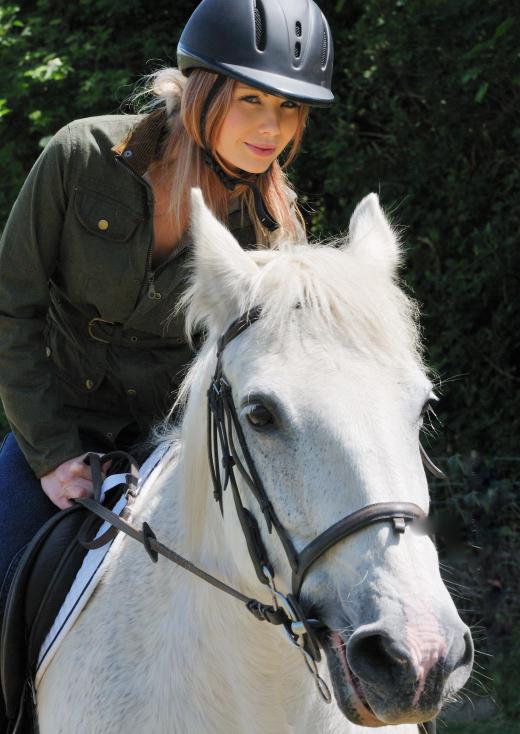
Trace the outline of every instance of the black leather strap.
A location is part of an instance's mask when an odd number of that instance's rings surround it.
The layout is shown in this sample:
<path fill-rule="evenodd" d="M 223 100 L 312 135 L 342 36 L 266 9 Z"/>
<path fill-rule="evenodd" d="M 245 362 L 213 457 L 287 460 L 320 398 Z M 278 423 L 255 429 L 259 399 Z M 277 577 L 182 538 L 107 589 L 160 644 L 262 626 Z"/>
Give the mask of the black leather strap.
<path fill-rule="evenodd" d="M 150 557 L 155 563 L 160 555 L 173 562 L 219 589 L 229 594 L 245 604 L 247 608 L 257 619 L 264 620 L 277 625 L 290 623 L 290 619 L 284 611 L 262 603 L 255 599 L 247 596 L 213 576 L 207 573 L 171 549 L 159 542 L 148 524 L 143 522 L 143 531 L 138 530 L 93 498 L 78 498 L 73 501 L 86 508 L 96 516 L 110 524 L 111 528 L 125 533 L 142 544 Z M 108 454 L 100 457 L 96 454 L 89 454 L 89 462 L 94 469 L 92 475 L 96 482 L 101 482 L 101 472 L 100 468 L 112 454 Z M 99 495 L 99 487 L 95 487 L 95 494 Z M 256 525 L 256 533 L 259 533 Z M 118 454 L 123 452 L 113 452 Z"/>
<path fill-rule="evenodd" d="M 250 310 L 234 321 L 233 321 L 225 332 L 219 339 L 217 345 L 217 357 L 218 359 L 229 342 L 233 340 L 258 320 L 261 315 L 261 307 L 258 306 Z"/>
<path fill-rule="evenodd" d="M 426 518 L 425 514 L 419 506 L 413 503 L 401 502 L 390 503 L 373 503 L 343 518 L 326 530 L 306 546 L 298 555 L 296 569 L 293 568 L 293 593 L 298 594 L 306 574 L 312 565 L 328 550 L 341 540 L 353 534 L 374 524 L 384 522 L 393 522 L 397 530 L 402 532 L 401 526 L 395 523 L 402 519 L 403 523 Z"/>

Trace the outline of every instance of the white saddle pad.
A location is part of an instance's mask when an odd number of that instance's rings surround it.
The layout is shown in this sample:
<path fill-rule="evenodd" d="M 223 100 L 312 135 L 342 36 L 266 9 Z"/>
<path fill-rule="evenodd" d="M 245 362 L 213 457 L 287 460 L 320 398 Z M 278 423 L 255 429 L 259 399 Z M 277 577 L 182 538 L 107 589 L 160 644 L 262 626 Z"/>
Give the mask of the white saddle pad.
<path fill-rule="evenodd" d="M 109 550 L 122 540 L 125 534 L 119 533 L 113 540 L 100 548 L 89 551 L 85 557 L 76 577 L 52 626 L 40 650 L 35 679 L 35 686 L 38 687 L 48 666 L 68 631 L 73 625 L 84 608 L 90 598 L 107 567 Z M 169 447 L 166 443 L 158 446 L 140 468 L 137 489 L 137 493 L 141 492 L 146 481 L 152 478 L 160 460 L 166 452 Z M 102 486 L 102 499 L 106 492 L 125 481 L 125 475 L 112 475 L 105 480 Z M 113 509 L 113 513 L 120 514 L 126 505 L 126 497 L 122 496 Z M 97 533 L 96 538 L 100 536 L 110 528 L 109 524 L 104 522 Z"/>

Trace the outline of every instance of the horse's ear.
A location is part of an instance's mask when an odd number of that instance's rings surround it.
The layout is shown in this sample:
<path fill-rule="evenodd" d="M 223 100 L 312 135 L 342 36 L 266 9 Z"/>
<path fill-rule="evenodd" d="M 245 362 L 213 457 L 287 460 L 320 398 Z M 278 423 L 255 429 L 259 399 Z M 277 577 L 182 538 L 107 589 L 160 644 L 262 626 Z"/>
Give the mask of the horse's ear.
<path fill-rule="evenodd" d="M 219 319 L 226 319 L 232 309 L 238 305 L 248 291 L 252 279 L 257 271 L 256 265 L 225 226 L 220 223 L 205 204 L 201 190 L 194 187 L 191 192 L 191 229 L 193 237 L 194 265 L 195 272 L 194 285 L 200 306 Z"/>
<path fill-rule="evenodd" d="M 389 223 L 380 205 L 377 194 L 371 193 L 362 199 L 353 212 L 349 226 L 349 234 L 346 246 L 350 252 L 370 263 L 383 268 L 393 275 L 400 263 L 400 251 L 398 238 Z"/>

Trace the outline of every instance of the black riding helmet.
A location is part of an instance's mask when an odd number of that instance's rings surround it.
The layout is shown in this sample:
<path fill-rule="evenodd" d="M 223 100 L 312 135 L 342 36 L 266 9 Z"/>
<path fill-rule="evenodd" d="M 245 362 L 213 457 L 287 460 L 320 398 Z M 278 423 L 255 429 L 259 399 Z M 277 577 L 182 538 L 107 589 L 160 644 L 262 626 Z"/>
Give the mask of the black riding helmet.
<path fill-rule="evenodd" d="M 216 72 L 219 76 L 205 102 L 200 122 L 200 132 L 203 143 L 205 162 L 219 177 L 224 186 L 232 191 L 238 183 L 247 185 L 253 193 L 256 211 L 260 221 L 268 230 L 273 231 L 279 226 L 267 210 L 258 187 L 248 176 L 231 176 L 224 171 L 207 146 L 205 130 L 206 116 L 211 103 L 227 76 L 264 91 L 315 106 L 329 106 L 334 98 L 331 89 L 333 62 L 333 43 L 328 23 L 318 7 L 312 0 L 202 0 L 191 16 L 181 35 L 177 49 L 178 68 L 187 76 L 194 67 Z"/>
<path fill-rule="evenodd" d="M 193 13 L 183 31 L 177 49 L 178 68 L 185 74 L 192 68 L 204 68 L 233 78 L 265 91 L 299 101 L 308 105 L 327 106 L 333 102 L 331 83 L 333 64 L 333 45 L 330 29 L 324 16 L 313 0 L 203 0 Z"/>

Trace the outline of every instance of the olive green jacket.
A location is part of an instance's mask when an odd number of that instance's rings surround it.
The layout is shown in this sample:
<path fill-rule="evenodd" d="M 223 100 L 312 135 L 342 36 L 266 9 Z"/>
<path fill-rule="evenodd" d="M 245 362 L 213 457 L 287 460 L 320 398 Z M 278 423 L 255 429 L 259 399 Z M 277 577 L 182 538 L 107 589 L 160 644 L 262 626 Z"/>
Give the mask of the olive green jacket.
<path fill-rule="evenodd" d="M 185 340 L 183 315 L 171 316 L 187 278 L 186 260 L 191 246 L 188 232 L 169 259 L 152 272 L 153 222 L 153 193 L 142 176 L 157 154 L 166 123 L 163 111 L 144 116 L 104 116 L 75 121 L 58 132 L 35 163 L 15 203 L 0 242 L 0 394 L 9 423 L 37 477 L 41 477 L 61 463 L 88 450 L 105 450 L 118 445 L 119 438 L 137 425 L 137 435 L 144 437 L 153 423 L 165 415 L 193 354 Z M 251 222 L 238 209 L 230 213 L 228 226 L 244 247 L 254 247 L 255 235 Z"/>

